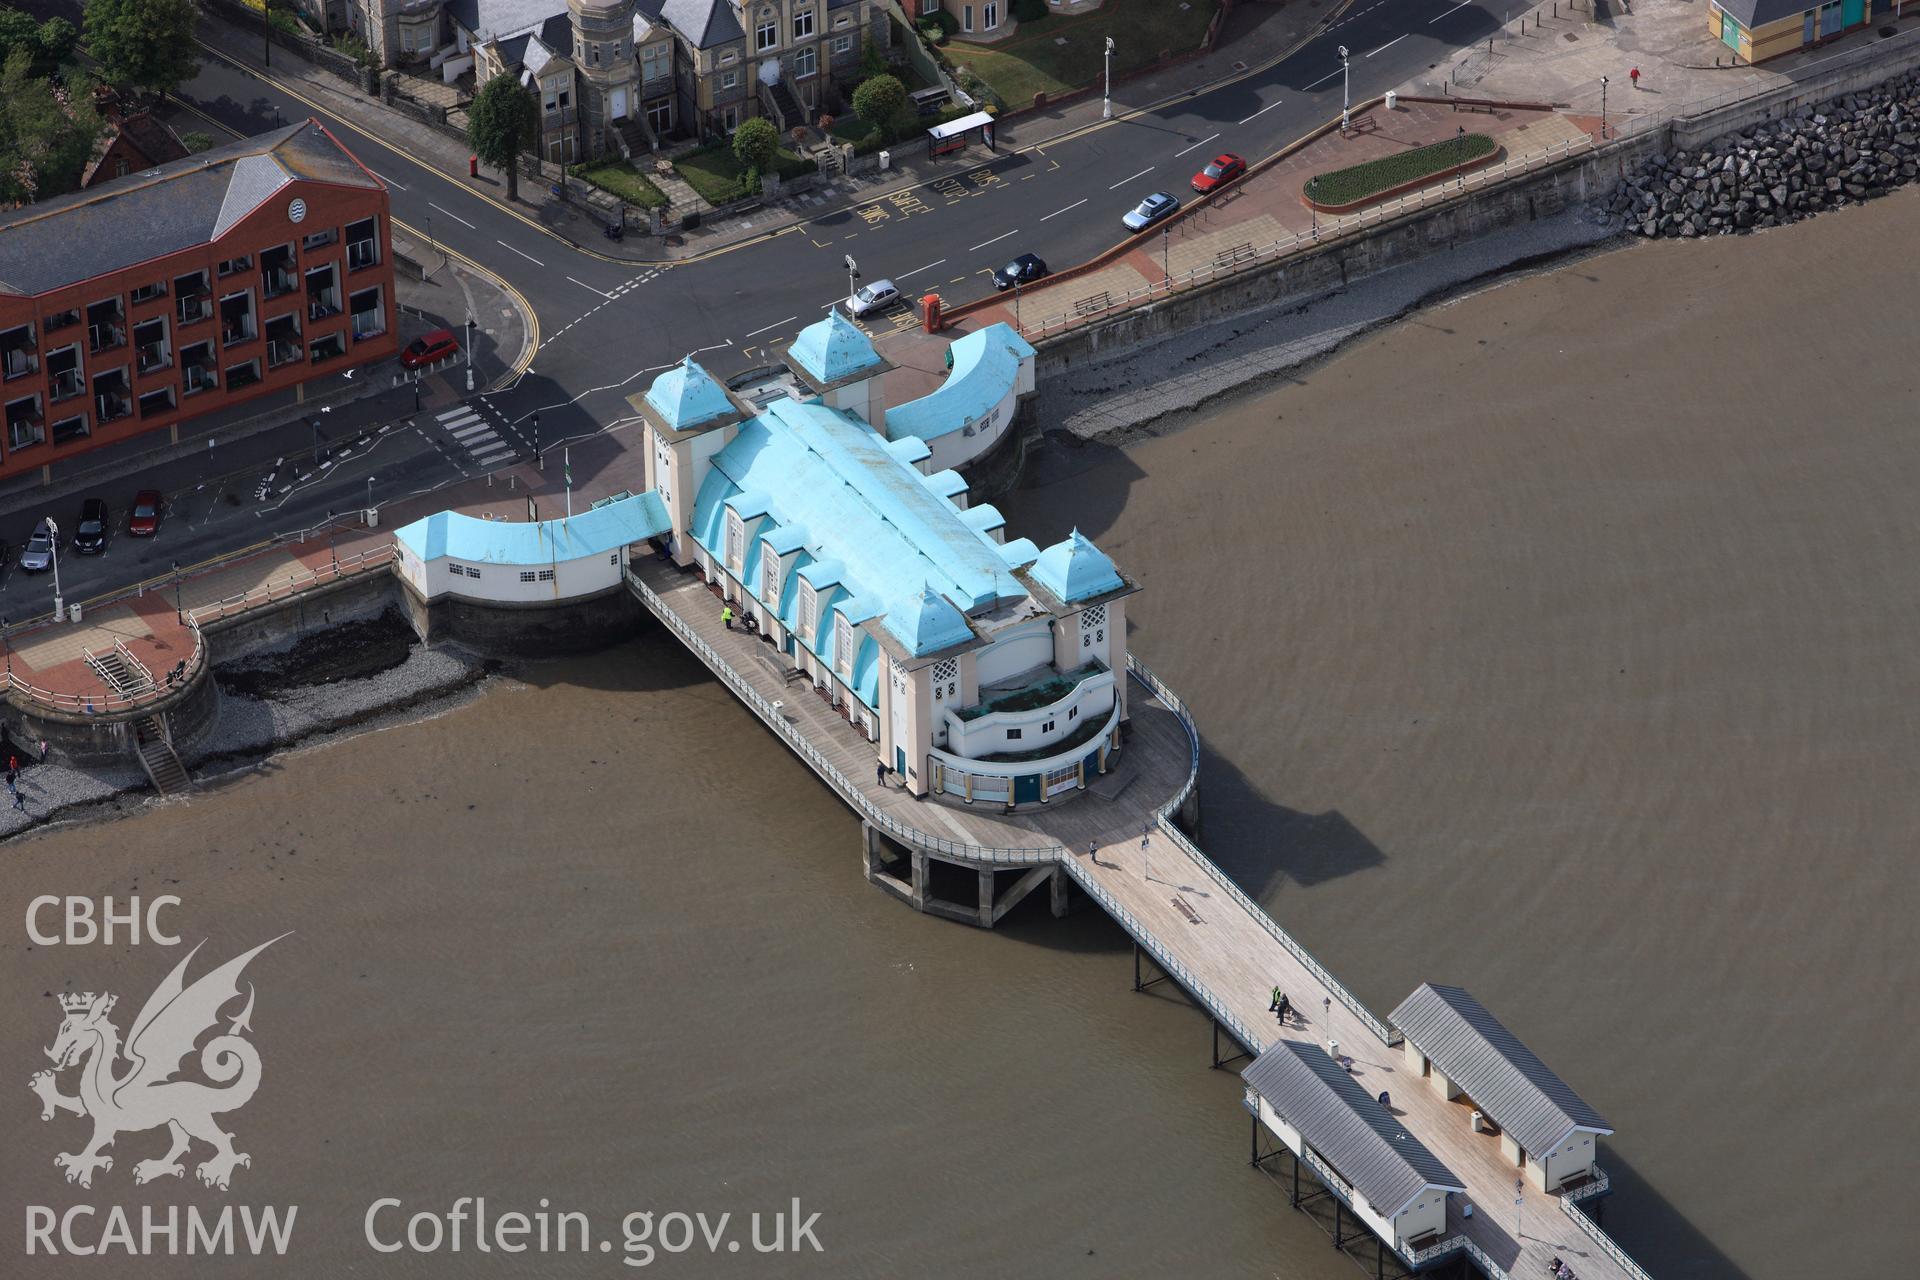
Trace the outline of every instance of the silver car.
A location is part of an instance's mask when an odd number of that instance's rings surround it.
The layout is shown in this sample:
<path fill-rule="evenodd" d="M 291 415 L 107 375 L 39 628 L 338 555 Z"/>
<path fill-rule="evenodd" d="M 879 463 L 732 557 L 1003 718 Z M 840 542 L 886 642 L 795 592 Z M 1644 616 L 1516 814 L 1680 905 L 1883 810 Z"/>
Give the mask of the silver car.
<path fill-rule="evenodd" d="M 35 528 L 22 550 L 18 563 L 22 570 L 29 573 L 43 572 L 51 568 L 55 547 L 54 533 L 48 522 L 43 519 Z"/>
<path fill-rule="evenodd" d="M 891 279 L 882 279 L 863 286 L 854 292 L 848 300 L 848 307 L 853 316 L 860 317 L 885 308 L 900 300 L 900 291 Z"/>
<path fill-rule="evenodd" d="M 1136 232 L 1144 231 L 1174 212 L 1180 207 L 1178 199 L 1170 193 L 1162 191 L 1150 194 L 1123 217 L 1123 223 L 1129 231 Z"/>

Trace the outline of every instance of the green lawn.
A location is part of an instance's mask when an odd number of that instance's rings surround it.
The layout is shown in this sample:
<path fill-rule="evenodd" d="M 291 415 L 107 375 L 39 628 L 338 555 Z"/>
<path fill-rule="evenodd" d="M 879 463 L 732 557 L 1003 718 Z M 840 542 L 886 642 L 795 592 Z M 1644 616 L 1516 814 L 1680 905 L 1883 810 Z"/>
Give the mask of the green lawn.
<path fill-rule="evenodd" d="M 575 176 L 614 195 L 629 204 L 649 209 L 668 207 L 668 198 L 648 177 L 638 172 L 626 160 L 611 160 L 590 164 L 574 165 L 570 171 Z"/>
<path fill-rule="evenodd" d="M 742 181 L 745 168 L 734 155 L 729 143 L 721 143 L 682 156 L 674 162 L 675 171 L 710 205 L 719 205 L 743 198 L 749 194 Z M 774 167 L 782 178 L 793 178 L 817 170 L 817 164 L 782 145 L 775 156 Z"/>
<path fill-rule="evenodd" d="M 1107 0 L 1098 11 L 1075 18 L 1056 14 L 1021 23 L 1012 39 L 989 45 L 974 44 L 956 36 L 941 49 L 955 63 L 966 67 L 982 78 L 1010 111 L 1031 106 L 1036 92 L 1053 97 L 1097 82 L 1102 78 L 1104 42 L 1110 34 L 1117 44 L 1112 67 L 1115 77 L 1158 60 L 1162 53 L 1181 53 L 1198 48 L 1217 6 L 1215 0 L 1191 0 L 1183 11 L 1176 0 Z"/>
<path fill-rule="evenodd" d="M 858 143 L 864 140 L 874 132 L 875 126 L 852 112 L 835 118 L 829 132 L 835 138 L 842 142 L 851 143 Z"/>
<path fill-rule="evenodd" d="M 1470 134 L 1314 176 L 1302 188 L 1310 200 L 1322 206 L 1344 206 L 1413 182 L 1469 161 L 1491 155 L 1497 149 L 1493 138 L 1483 134 Z"/>

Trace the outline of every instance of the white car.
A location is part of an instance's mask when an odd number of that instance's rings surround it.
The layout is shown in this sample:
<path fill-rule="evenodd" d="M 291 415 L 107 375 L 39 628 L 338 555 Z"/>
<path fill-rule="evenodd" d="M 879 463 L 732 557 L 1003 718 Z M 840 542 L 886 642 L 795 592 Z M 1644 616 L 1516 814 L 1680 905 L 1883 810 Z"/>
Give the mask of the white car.
<path fill-rule="evenodd" d="M 901 297 L 898 287 L 889 279 L 882 279 L 861 287 L 847 300 L 848 309 L 853 316 L 860 317 L 883 309 L 899 301 Z"/>

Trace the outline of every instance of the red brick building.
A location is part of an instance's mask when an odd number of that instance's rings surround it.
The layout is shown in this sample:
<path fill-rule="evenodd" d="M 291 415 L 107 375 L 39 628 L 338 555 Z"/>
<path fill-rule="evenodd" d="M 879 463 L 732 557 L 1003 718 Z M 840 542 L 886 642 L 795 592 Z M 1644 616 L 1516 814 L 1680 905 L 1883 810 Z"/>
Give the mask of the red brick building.
<path fill-rule="evenodd" d="M 137 435 L 168 429 L 194 416 L 395 354 L 398 346 L 387 189 L 317 123 L 308 121 L 0 216 L 0 479 Z"/>

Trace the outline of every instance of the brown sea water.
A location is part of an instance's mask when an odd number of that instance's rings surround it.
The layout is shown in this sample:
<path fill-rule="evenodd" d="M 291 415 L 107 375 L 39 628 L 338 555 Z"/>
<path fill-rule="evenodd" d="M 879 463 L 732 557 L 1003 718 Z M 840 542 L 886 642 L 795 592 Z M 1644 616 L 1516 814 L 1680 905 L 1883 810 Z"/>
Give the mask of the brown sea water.
<path fill-rule="evenodd" d="M 1426 979 L 1467 984 L 1612 1120 L 1610 1228 L 1659 1276 L 1791 1277 L 1893 1267 L 1902 1250 L 1875 1212 L 1911 1166 L 1915 867 L 1920 438 L 1904 335 L 1920 270 L 1887 253 L 1920 211 L 1909 194 L 1765 237 L 1614 252 L 1417 315 L 1290 384 L 1132 449 L 1049 454 L 1004 509 L 1037 540 L 1078 524 L 1146 585 L 1131 609 L 1135 649 L 1194 704 L 1206 741 L 1203 844 L 1377 1010 Z M 1125 938 L 1092 909 L 1057 923 L 1037 897 L 993 934 L 914 915 L 861 881 L 856 821 L 673 642 L 654 632 L 605 655 L 543 666 L 442 717 L 288 755 L 180 805 L 8 845 L 0 1109 L 0 1273 L 31 1275 L 622 1275 L 620 1216 L 632 1210 L 749 1214 L 803 1202 L 825 1253 L 661 1253 L 649 1269 L 696 1275 L 1350 1276 L 1354 1270 L 1246 1159 L 1247 1125 L 1232 1075 L 1208 1071 L 1208 1028 L 1166 985 L 1135 995 Z M 84 1137 L 72 1115 L 44 1123 L 26 1085 L 59 1021 L 49 990 L 115 989 L 121 1028 L 185 948 L 30 946 L 20 921 L 37 894 L 182 896 L 170 919 L 209 965 L 292 928 L 251 966 L 263 1085 L 225 1124 L 253 1159 L 224 1194 L 173 1179 L 134 1188 L 132 1164 L 165 1148 L 161 1132 L 123 1135 L 91 1191 L 64 1184 L 51 1160 Z M 23 1206 L 299 1204 L 290 1256 L 281 1261 L 24 1257 Z M 361 1223 L 373 1200 L 442 1212 L 459 1196 L 485 1196 L 490 1211 L 584 1210 L 606 1255 L 376 1254 Z"/>

